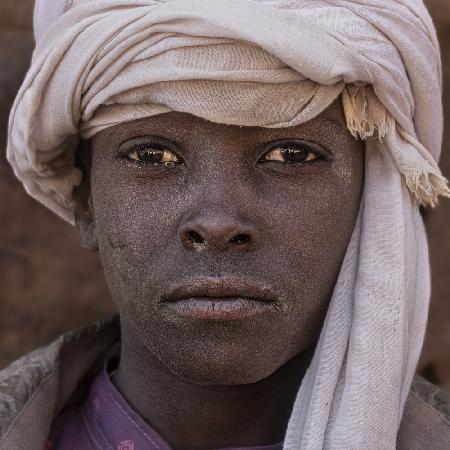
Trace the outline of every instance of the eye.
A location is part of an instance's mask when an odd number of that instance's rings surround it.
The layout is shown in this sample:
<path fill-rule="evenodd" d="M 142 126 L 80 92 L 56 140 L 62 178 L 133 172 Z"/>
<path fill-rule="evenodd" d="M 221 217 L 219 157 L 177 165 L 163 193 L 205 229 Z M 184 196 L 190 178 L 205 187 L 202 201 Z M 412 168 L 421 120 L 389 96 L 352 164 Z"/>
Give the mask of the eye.
<path fill-rule="evenodd" d="M 273 161 L 277 161 L 290 164 L 301 164 L 314 161 L 322 158 L 322 154 L 317 150 L 311 147 L 313 146 L 305 143 L 288 142 L 286 143 L 279 143 L 274 146 L 267 152 L 263 155 L 262 162 Z"/>
<path fill-rule="evenodd" d="M 129 161 L 140 164 L 171 166 L 182 163 L 181 158 L 177 156 L 174 152 L 163 145 L 155 143 L 143 142 L 137 143 L 137 142 L 130 145 L 126 145 L 126 148 L 121 151 L 121 157 Z"/>

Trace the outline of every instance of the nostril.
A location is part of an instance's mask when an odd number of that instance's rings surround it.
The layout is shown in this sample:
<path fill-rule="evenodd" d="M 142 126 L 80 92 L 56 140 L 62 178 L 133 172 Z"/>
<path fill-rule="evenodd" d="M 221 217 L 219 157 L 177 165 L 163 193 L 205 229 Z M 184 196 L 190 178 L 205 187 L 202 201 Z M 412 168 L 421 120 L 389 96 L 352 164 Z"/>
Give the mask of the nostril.
<path fill-rule="evenodd" d="M 248 234 L 240 233 L 241 234 L 237 234 L 232 238 L 230 239 L 230 243 L 241 245 L 249 243 L 251 239 L 249 235 Z"/>
<path fill-rule="evenodd" d="M 204 240 L 202 236 L 198 233 L 194 231 L 189 231 L 186 233 L 186 237 L 187 241 L 193 244 L 200 244 L 204 243 Z"/>

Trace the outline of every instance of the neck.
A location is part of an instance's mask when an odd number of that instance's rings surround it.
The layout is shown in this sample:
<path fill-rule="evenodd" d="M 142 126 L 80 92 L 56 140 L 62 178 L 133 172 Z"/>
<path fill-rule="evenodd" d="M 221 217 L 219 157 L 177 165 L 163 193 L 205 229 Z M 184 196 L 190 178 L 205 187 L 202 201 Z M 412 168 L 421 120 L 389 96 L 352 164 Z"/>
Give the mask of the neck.
<path fill-rule="evenodd" d="M 133 408 L 176 449 L 191 450 L 189 449 L 203 450 L 215 448 L 261 446 L 282 442 L 294 401 L 304 374 L 312 356 L 311 350 L 297 356 L 266 378 L 258 382 L 244 385 L 198 385 L 190 383 L 169 371 L 142 343 L 126 323 L 122 323 L 122 338 L 120 364 L 113 381 L 119 390 Z"/>

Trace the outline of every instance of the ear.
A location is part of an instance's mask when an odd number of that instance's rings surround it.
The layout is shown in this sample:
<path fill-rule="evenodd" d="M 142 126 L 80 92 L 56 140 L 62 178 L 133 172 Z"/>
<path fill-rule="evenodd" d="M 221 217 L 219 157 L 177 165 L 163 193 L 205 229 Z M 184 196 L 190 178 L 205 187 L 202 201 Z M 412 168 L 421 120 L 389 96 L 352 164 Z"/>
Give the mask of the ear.
<path fill-rule="evenodd" d="M 78 148 L 77 155 L 77 165 L 83 172 L 83 179 L 81 184 L 74 189 L 73 196 L 75 208 L 74 214 L 75 216 L 75 223 L 79 236 L 80 242 L 83 248 L 94 251 L 98 249 L 98 245 L 95 226 L 95 218 L 91 192 L 91 179 L 90 175 L 91 169 L 91 147 L 89 141 L 82 141 Z"/>

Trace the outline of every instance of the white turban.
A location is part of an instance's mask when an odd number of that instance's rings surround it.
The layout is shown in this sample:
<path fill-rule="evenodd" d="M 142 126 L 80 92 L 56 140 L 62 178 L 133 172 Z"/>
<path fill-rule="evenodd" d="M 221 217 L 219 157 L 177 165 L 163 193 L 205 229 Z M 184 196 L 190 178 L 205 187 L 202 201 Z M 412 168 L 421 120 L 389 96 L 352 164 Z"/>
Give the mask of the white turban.
<path fill-rule="evenodd" d="M 7 153 L 9 161 L 30 194 L 73 224 L 72 188 L 81 182 L 82 173 L 73 165 L 79 136 L 86 138 L 116 124 L 170 111 L 184 111 L 220 123 L 273 127 L 294 126 L 315 117 L 341 94 L 349 131 L 366 140 L 366 173 L 364 193 L 357 223 L 334 291 L 313 360 L 303 380 L 289 421 L 284 449 L 395 449 L 397 433 L 424 337 L 429 298 L 429 269 L 426 237 L 417 204 L 435 204 L 439 194 L 450 194 L 437 165 L 442 140 L 441 71 L 438 43 L 431 20 L 421 0 L 51 0 L 38 0 L 35 15 L 36 48 L 31 66 L 11 112 Z"/>

